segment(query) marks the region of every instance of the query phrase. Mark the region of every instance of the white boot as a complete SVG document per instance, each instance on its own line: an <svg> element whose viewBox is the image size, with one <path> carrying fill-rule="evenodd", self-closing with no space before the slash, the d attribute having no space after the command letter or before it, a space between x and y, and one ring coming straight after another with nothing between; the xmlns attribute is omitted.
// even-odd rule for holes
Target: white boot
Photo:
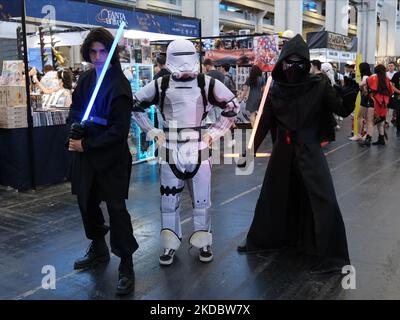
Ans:
<svg viewBox="0 0 400 320"><path fill-rule="evenodd" d="M190 244L200 250L199 255L199 260L202 262L211 262L213 259L213 254L211 249L212 241L212 235L210 232L204 231L197 231L192 234L192 235L189 240Z"/></svg>
<svg viewBox="0 0 400 320"><path fill-rule="evenodd" d="M167 266L172 264L173 260L176 250L180 247L181 241L177 235L171 230L167 229L162 229L161 232L160 236L161 240L161 244L164 249L164 253L160 255L159 260L160 265Z"/></svg>

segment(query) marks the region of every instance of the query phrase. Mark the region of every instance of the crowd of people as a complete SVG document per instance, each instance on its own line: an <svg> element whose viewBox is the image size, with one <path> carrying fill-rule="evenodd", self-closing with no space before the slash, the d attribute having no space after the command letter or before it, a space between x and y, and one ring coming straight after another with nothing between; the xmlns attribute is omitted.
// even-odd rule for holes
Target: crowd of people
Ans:
<svg viewBox="0 0 400 320"><path fill-rule="evenodd" d="M353 119L349 140L359 142L360 146L384 145L387 138L386 131L391 124L396 130L398 138L400 135L400 119L397 115L400 104L400 75L395 62L389 62L386 68L383 64L376 65L371 71L371 65L363 61L358 67L361 75L359 83L360 97L360 107L357 113L352 113ZM245 113L253 127L266 81L266 76L258 66L254 65L250 70L250 74L241 91L237 97L239 101L245 104ZM339 72L337 64L328 62L323 63L318 60L311 60L310 73L325 80L333 87L347 88L353 85L356 80L356 65L347 63L344 67L344 75ZM210 59L205 59L203 63L204 73L222 82L236 95L236 87L233 79L229 72L229 65L215 66ZM341 129L342 116L334 115L333 127L337 130ZM375 136L375 126L378 132L378 139L372 143L373 136ZM216 118L211 110L210 119L214 122ZM391 110L391 118L389 122L390 111ZM357 128L353 127L356 123Z"/></svg>
<svg viewBox="0 0 400 320"><path fill-rule="evenodd" d="M354 120L352 124L352 130L349 140L359 142L361 146L384 145L387 138L386 130L389 126L388 117L390 108L392 111L392 117L390 121L397 131L397 136L400 136L400 126L397 120L397 110L400 104L399 101L399 86L400 73L396 71L396 66L395 62L389 62L387 68L383 65L379 64L374 67L372 72L369 63L363 62L358 66L361 77L359 82L360 94L360 107L357 114L353 113ZM346 64L344 76L339 73L335 64L327 63L322 63L318 60L312 60L311 73L323 77L333 86L348 86L352 81L356 81L355 65ZM378 137L376 141L372 143L372 139L376 125L378 132Z"/></svg>

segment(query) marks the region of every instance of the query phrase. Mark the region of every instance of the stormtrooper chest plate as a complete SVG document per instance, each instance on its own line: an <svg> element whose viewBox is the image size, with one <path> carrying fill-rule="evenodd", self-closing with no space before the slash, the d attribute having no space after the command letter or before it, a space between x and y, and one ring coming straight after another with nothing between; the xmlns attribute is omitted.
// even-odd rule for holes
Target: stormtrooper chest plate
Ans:
<svg viewBox="0 0 400 320"><path fill-rule="evenodd" d="M172 127L185 128L202 126L202 118L204 111L203 99L201 93L201 91L197 84L197 80L195 78L193 81L183 82L170 81L169 87L166 92L163 111L167 127ZM170 122L175 122L175 125L174 125Z"/></svg>

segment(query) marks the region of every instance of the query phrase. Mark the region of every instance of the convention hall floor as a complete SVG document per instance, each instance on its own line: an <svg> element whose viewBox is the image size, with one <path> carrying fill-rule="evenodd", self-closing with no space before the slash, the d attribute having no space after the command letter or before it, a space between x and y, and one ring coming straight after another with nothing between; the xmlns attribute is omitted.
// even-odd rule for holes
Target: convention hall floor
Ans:
<svg viewBox="0 0 400 320"><path fill-rule="evenodd" d="M207 264L200 263L196 249L189 250L188 239L192 225L190 211L191 203L186 190L183 195L182 212L184 239L173 266L161 268L158 263L160 215L158 171L155 165L144 164L133 166L128 207L140 249L133 255L136 280L134 293L121 299L362 299L400 299L400 139L396 138L392 126L389 131L388 146L363 148L347 139L350 123L346 120L338 133L337 140L325 148L346 228L352 264L356 271L356 289L344 290L341 285L341 275L310 275L308 262L290 251L268 254L247 255L238 253L235 248L245 236L251 220L268 159L258 157L253 175L247 176L236 176L234 165L216 165L213 169L212 207L214 244L214 262ZM0 191L0 299L116 299L115 292L119 259L113 255L109 264L90 271L73 271L73 260L84 254L88 243L85 237L75 197L70 195L69 184L65 183L24 193L18 193L4 189ZM43 276L42 267L46 265L53 265L56 271L56 289L44 290L41 285ZM269 151L271 147L268 138L264 150Z"/></svg>

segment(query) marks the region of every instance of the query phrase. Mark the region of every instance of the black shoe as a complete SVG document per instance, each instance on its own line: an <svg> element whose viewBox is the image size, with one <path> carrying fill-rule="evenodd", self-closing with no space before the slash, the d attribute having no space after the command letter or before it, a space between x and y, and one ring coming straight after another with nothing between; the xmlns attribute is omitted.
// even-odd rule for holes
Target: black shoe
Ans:
<svg viewBox="0 0 400 320"><path fill-rule="evenodd" d="M370 147L371 145L371 136L367 135L365 139L366 140L364 140L361 142L360 143L361 147L362 146Z"/></svg>
<svg viewBox="0 0 400 320"><path fill-rule="evenodd" d="M341 274L342 270L342 268L341 267L333 266L324 266L326 267L320 266L315 266L311 268L310 273L313 274L317 275L330 274Z"/></svg>
<svg viewBox="0 0 400 320"><path fill-rule="evenodd" d="M99 264L109 262L110 256L107 245L104 239L99 240L93 240L90 244L84 257L79 259L74 262L74 270L85 269L89 269L94 267Z"/></svg>
<svg viewBox="0 0 400 320"><path fill-rule="evenodd" d="M237 246L237 251L240 252L246 252L248 251L246 241L245 239L242 243Z"/></svg>
<svg viewBox="0 0 400 320"><path fill-rule="evenodd" d="M135 277L133 267L132 257L130 256L128 257L122 257L121 260L119 268L119 278L117 286L116 293L118 295L127 295L134 291L135 283Z"/></svg>
<svg viewBox="0 0 400 320"><path fill-rule="evenodd" d="M212 247L208 245L200 249L199 256L199 260L202 262L206 262L204 263L211 262L213 259L213 254L211 248Z"/></svg>
<svg viewBox="0 0 400 320"><path fill-rule="evenodd" d="M378 140L372 143L372 145L385 145L385 136L383 135L379 135Z"/></svg>
<svg viewBox="0 0 400 320"><path fill-rule="evenodd" d="M245 239L242 243L237 246L237 251L241 253L245 253L252 254L261 253L272 254L276 253L281 249L274 249L256 248L250 248L247 246L247 242Z"/></svg>

